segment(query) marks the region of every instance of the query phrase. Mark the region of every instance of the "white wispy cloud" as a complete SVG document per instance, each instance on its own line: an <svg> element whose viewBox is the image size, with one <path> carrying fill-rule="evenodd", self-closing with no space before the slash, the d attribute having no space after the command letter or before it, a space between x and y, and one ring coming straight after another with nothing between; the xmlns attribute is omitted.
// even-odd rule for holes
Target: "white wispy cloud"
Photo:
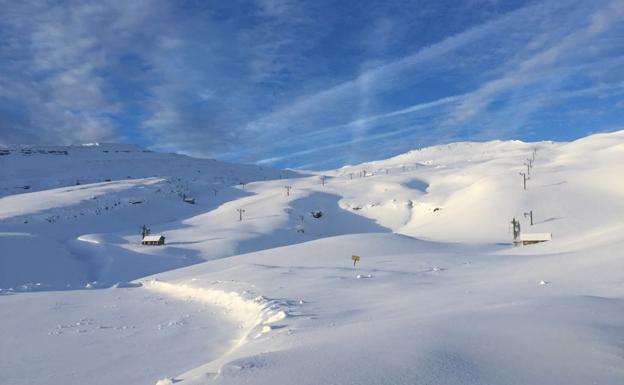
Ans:
<svg viewBox="0 0 624 385"><path fill-rule="evenodd" d="M593 40L596 36L606 31L614 24L624 20L624 2L616 0L592 13L586 21L582 19L570 26L564 26L562 30L554 31L547 31L534 38L531 44L531 53L527 56L516 57L504 65L510 69L500 76L486 82L476 90L465 96L457 108L450 117L453 121L462 122L469 120L485 109L500 94L532 83L552 80L560 72L569 72L569 63L590 60L595 56L586 48L592 44L601 44ZM598 50L595 45L592 50Z"/></svg>
<svg viewBox="0 0 624 385"><path fill-rule="evenodd" d="M0 81L1 94L6 107L19 114L6 113L0 127L2 133L11 133L4 141L17 140L65 143L88 141L115 140L118 136L112 116L119 113L121 108L120 102L108 94L107 71L119 50L123 50L123 40L118 40L127 28L132 28L132 21L127 17L140 14L146 9L136 4L118 1L105 3L28 1L18 2L3 1L0 5L4 14L0 22L0 29L3 40L12 42L0 48L1 55L0 66L4 75Z"/></svg>
<svg viewBox="0 0 624 385"><path fill-rule="evenodd" d="M356 78L300 98L248 124L247 129L260 135L282 131L299 133L301 139L290 139L292 147L304 140L316 148L264 159L263 162L274 163L339 147L348 148L350 144L392 137L394 132L405 134L411 130L403 123L383 134L370 133L367 129L376 125L391 124L396 115L411 113L411 108L363 116L361 105L364 91L368 100L387 97L387 93L414 85L413 94L418 95L420 79L447 71L462 73L462 67L470 64L476 54L467 50L482 45L485 49L479 55L492 55L491 63L481 63L483 76L473 75L477 87L458 95L439 99L444 103L452 104L452 108L439 111L442 115L431 120L427 126L414 122L411 128L413 135L417 136L425 129L444 129L454 139L452 132L461 133L466 125L473 125L472 136L476 138L508 137L521 132L523 125L531 120L532 115L572 95L573 90L566 90L572 78L590 70L596 73L608 71L613 54L601 55L614 42L599 40L602 34L621 24L621 0L589 5L577 2L556 2L533 4L506 14L441 41L398 60L377 66L361 73ZM517 105L497 107L498 111L491 111L490 106L502 100L513 100ZM343 119L354 115L358 117L345 123L325 124L336 116ZM525 98L521 88L533 87L534 96ZM416 108L427 107L428 102L416 103ZM285 144L279 141L275 145Z"/></svg>
<svg viewBox="0 0 624 385"><path fill-rule="evenodd" d="M183 4L158 0L46 1L42 0L0 1L0 72L0 142L62 142L135 140L163 150L286 166L339 164L385 156L435 142L477 138L510 137L542 129L548 120L563 121L579 112L565 106L605 99L604 105L592 107L613 118L615 108L621 101L622 65L624 4L618 0L529 2L521 7L479 0L424 4L390 0L380 3L279 0L235 0L231 2L189 2ZM613 127L613 119L593 122Z"/></svg>
<svg viewBox="0 0 624 385"><path fill-rule="evenodd" d="M330 110L332 105L338 102L343 102L356 97L363 84L367 84L377 92L382 92L392 88L403 81L402 75L412 72L416 68L421 69L424 64L432 64L437 60L451 54L455 51L475 42L492 36L501 30L508 28L510 23L518 24L518 20L525 20L547 12L542 11L543 6L529 6L463 32L445 39L432 45L424 47L414 53L395 61L382 64L361 73L355 79L343 82L316 93L304 96L295 101L284 106L269 114L249 123L247 129L252 130L261 130L266 127L277 128L286 126L289 121L311 113L319 113L323 111ZM445 65L451 68L457 63L450 63L447 58Z"/></svg>

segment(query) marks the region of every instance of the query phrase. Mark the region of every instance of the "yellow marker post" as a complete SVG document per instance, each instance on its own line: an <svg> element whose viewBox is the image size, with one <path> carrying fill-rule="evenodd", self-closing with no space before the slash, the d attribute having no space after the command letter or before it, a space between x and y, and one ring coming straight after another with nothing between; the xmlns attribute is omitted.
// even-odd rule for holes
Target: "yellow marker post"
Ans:
<svg viewBox="0 0 624 385"><path fill-rule="evenodd" d="M360 256L354 255L352 255L353 264L354 268L356 264L360 259Z"/></svg>

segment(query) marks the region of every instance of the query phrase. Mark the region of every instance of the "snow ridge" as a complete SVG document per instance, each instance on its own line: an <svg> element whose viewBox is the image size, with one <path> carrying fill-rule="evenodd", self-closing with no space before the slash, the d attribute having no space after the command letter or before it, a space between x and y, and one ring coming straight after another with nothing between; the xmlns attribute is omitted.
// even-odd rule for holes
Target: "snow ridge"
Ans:
<svg viewBox="0 0 624 385"><path fill-rule="evenodd" d="M228 316L234 320L240 323L249 329L253 329L257 326L270 324L282 320L287 317L287 313L282 304L277 300L268 299L262 296L253 297L235 292L227 292L222 290L196 287L187 284L171 283L154 279L142 282L143 286L149 289L154 290L178 299L190 299L221 307L227 310Z"/></svg>
<svg viewBox="0 0 624 385"><path fill-rule="evenodd" d="M253 297L249 292L238 293L233 291L229 292L217 289L201 288L181 283L171 283L155 279L141 282L144 288L161 293L175 299L186 300L193 300L219 307L224 309L228 317L234 322L239 324L242 332L240 337L229 351L222 357L188 373L196 377L196 371L202 371L204 375L216 366L216 376L229 363L234 353L248 341L256 339L269 332L276 327L282 328L283 325L275 326L274 324L288 317L288 310L285 303L279 300L266 298L262 296Z"/></svg>

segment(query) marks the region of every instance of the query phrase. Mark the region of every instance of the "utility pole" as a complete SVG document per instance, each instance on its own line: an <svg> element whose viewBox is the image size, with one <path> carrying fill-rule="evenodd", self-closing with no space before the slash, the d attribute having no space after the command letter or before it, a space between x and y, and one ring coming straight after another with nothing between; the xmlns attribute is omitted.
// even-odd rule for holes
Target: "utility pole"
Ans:
<svg viewBox="0 0 624 385"><path fill-rule="evenodd" d="M351 181L353 178L353 173L349 173L350 179Z"/></svg>
<svg viewBox="0 0 624 385"><path fill-rule="evenodd" d="M523 185L525 191L526 189L526 183L527 179L531 179L530 178L526 176L528 175L526 173L520 172L519 174L523 176Z"/></svg>
<svg viewBox="0 0 624 385"><path fill-rule="evenodd" d="M287 196L289 196L290 190L292 187L293 186L288 185L286 186L285 187Z"/></svg>
<svg viewBox="0 0 624 385"><path fill-rule="evenodd" d="M533 214L531 209L529 212L525 212L524 215L525 219L527 216L530 217L530 225L533 226Z"/></svg>
<svg viewBox="0 0 624 385"><path fill-rule="evenodd" d="M524 163L525 166L526 164L527 170L527 175L530 175L530 163Z"/></svg>
<svg viewBox="0 0 624 385"><path fill-rule="evenodd" d="M326 178L323 174L320 178L322 183L322 186L326 185L325 184L325 178Z"/></svg>
<svg viewBox="0 0 624 385"><path fill-rule="evenodd" d="M217 189L213 189L214 195L214 196L218 196L217 195L218 190Z"/></svg>
<svg viewBox="0 0 624 385"><path fill-rule="evenodd" d="M533 150L532 156L532 160L535 161L535 157L537 150L535 147Z"/></svg>
<svg viewBox="0 0 624 385"><path fill-rule="evenodd" d="M521 230L520 226L520 222L514 218L513 218L511 223L513 227L513 231L514 243L517 241L519 236L520 236Z"/></svg>
<svg viewBox="0 0 624 385"><path fill-rule="evenodd" d="M239 212L239 221L242 221L243 215L243 214L245 211L246 210L240 208L236 210Z"/></svg>

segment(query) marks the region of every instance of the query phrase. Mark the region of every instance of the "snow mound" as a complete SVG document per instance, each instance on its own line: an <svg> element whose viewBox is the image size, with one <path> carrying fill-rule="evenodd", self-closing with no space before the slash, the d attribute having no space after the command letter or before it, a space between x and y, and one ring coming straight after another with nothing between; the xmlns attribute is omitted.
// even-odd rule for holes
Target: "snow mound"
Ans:
<svg viewBox="0 0 624 385"><path fill-rule="evenodd" d="M226 311L227 316L235 322L240 324L242 329L246 331L238 345L243 344L247 338L254 338L262 334L262 327L283 320L289 315L282 307L280 301L268 299L262 296L252 297L250 293L241 294L233 291L229 292L217 289L196 287L186 284L164 282L156 279L142 282L143 286L148 289L160 292L174 298L199 301L204 303L221 307Z"/></svg>

